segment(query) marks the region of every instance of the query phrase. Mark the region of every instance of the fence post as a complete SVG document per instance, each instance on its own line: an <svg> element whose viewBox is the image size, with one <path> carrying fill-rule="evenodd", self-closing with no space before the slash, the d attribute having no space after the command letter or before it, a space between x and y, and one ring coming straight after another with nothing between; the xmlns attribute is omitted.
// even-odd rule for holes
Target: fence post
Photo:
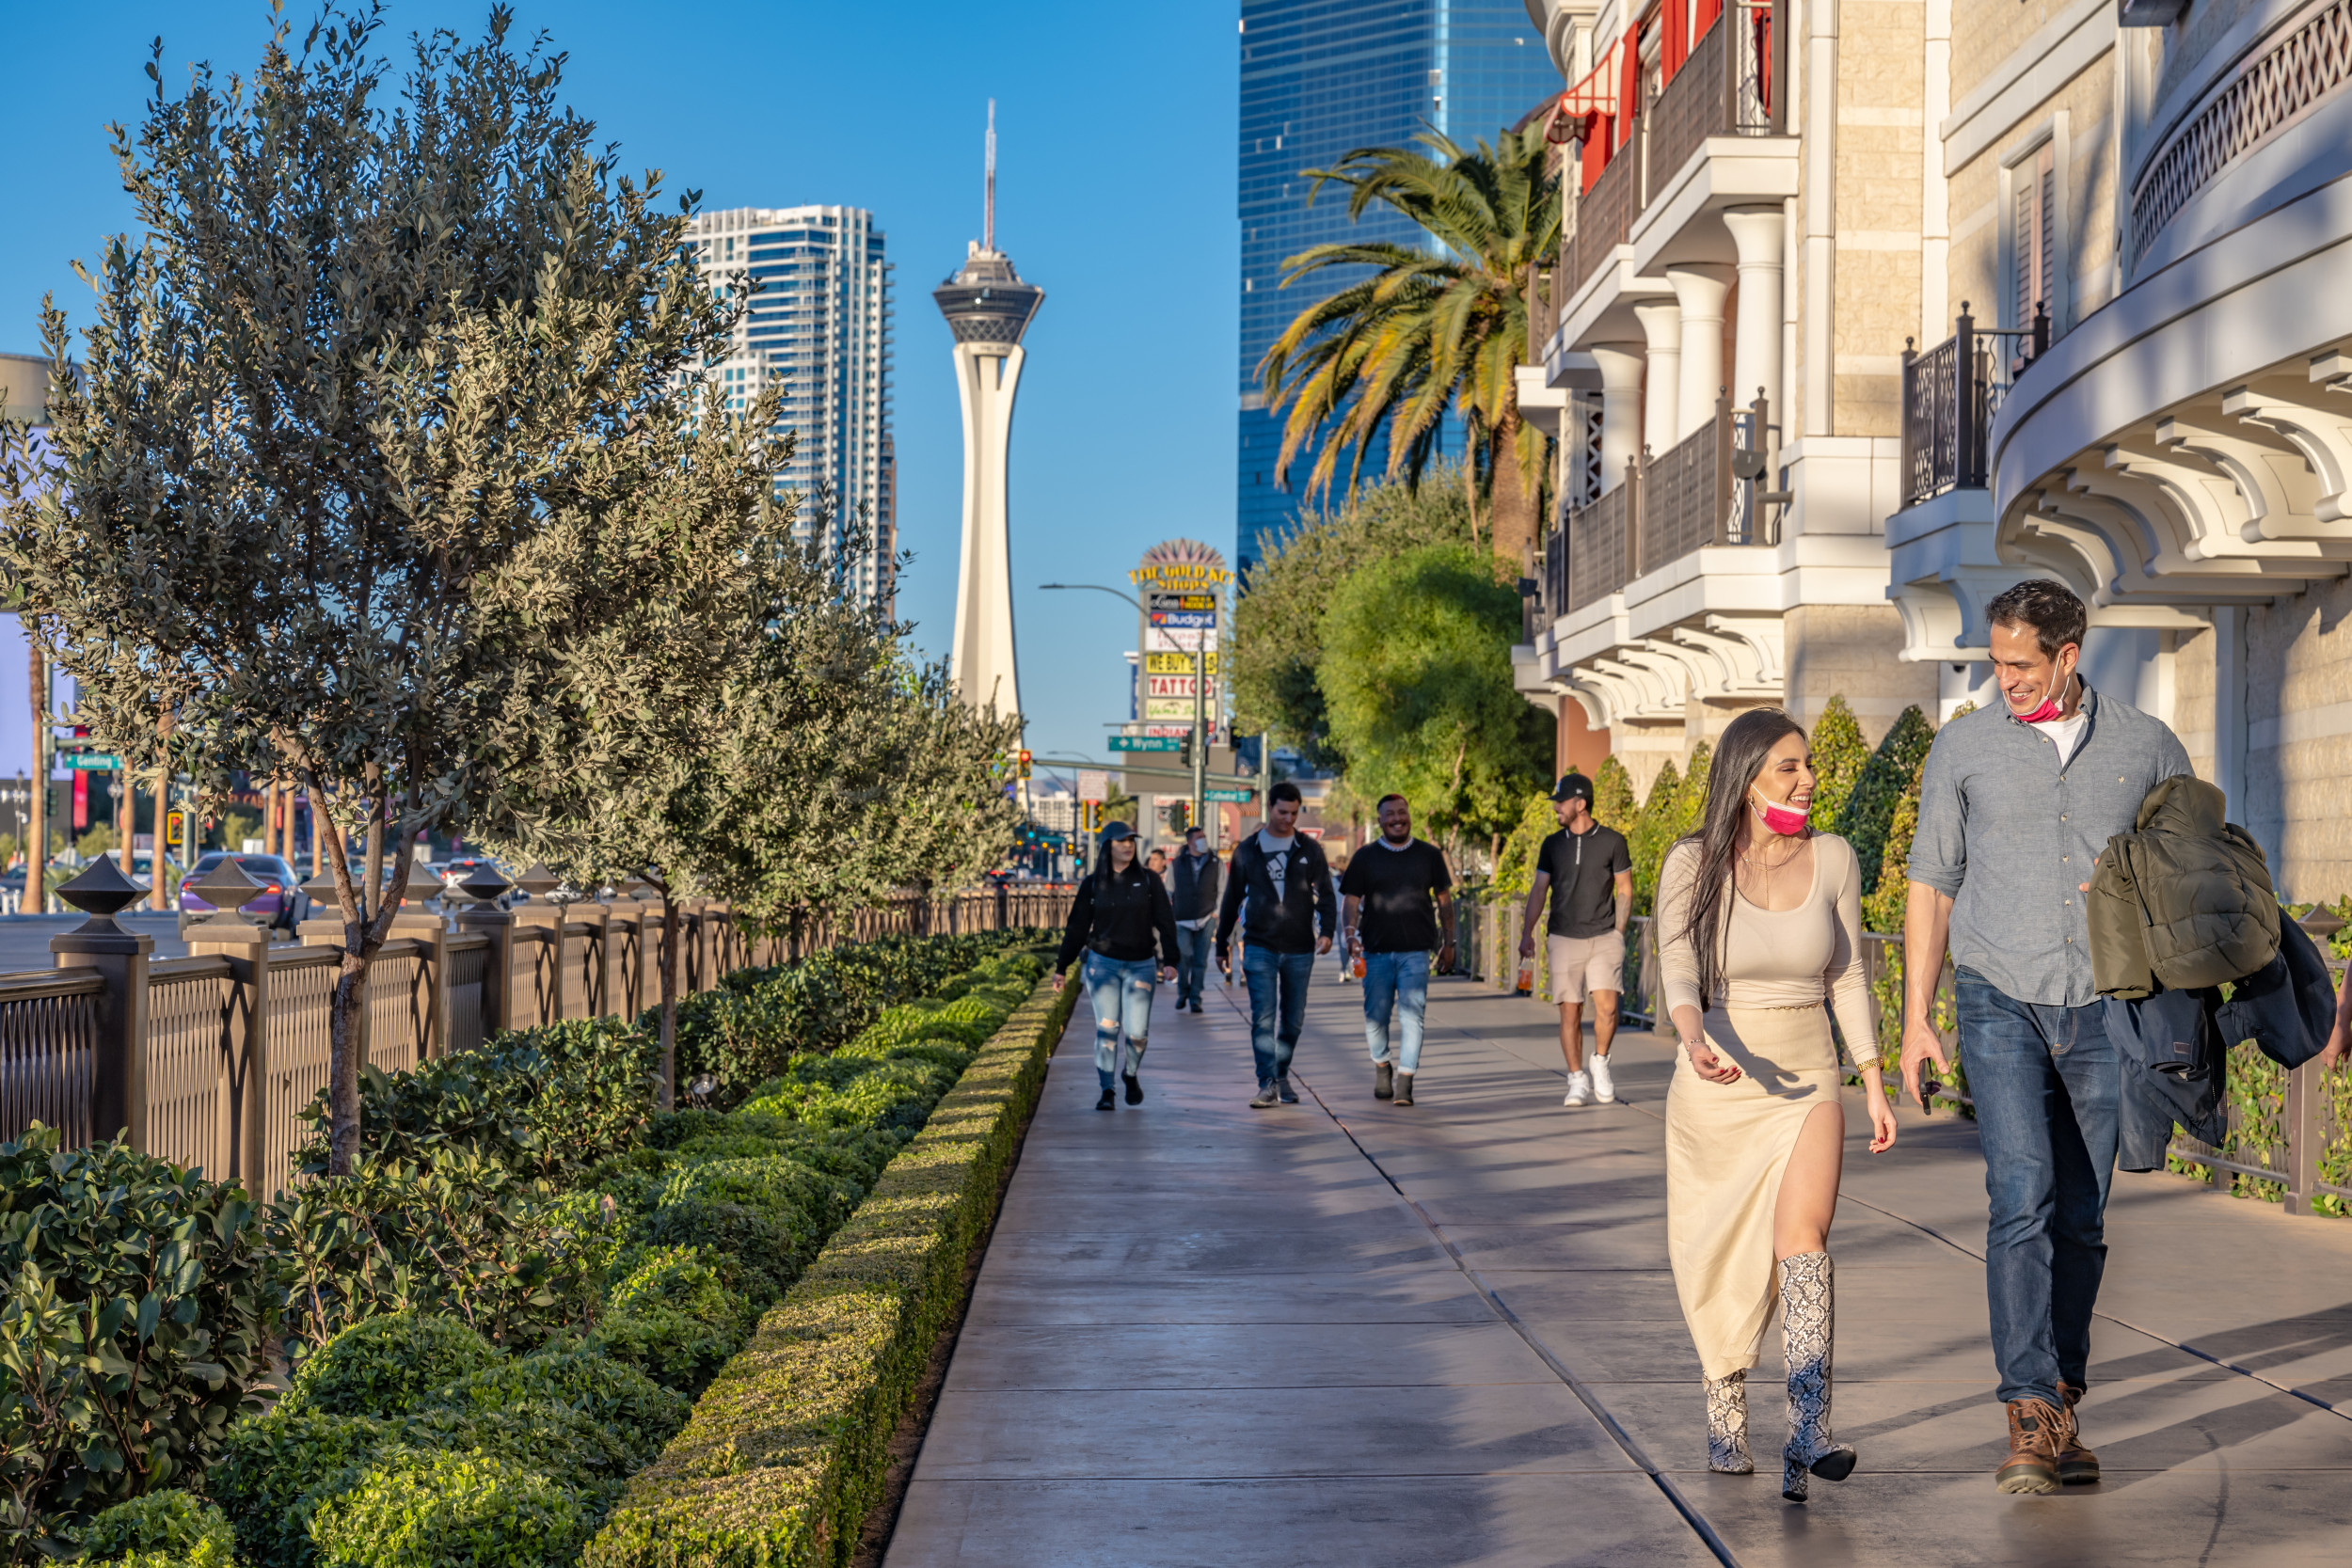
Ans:
<svg viewBox="0 0 2352 1568"><path fill-rule="evenodd" d="M588 983L585 1016L593 1019L615 1011L610 997L611 954L609 940L612 909L601 902L587 901L573 907L580 923L595 928L590 941L594 943L595 960Z"/></svg>
<svg viewBox="0 0 2352 1568"><path fill-rule="evenodd" d="M113 916L138 899L142 892L111 860L103 856L55 892L63 901L91 916L80 928L51 939L50 947L57 967L98 970L105 986L98 999L91 1081L91 1132L94 1138L107 1139L122 1132L132 1148L147 1148L146 1037L152 937L125 931Z"/></svg>
<svg viewBox="0 0 2352 1568"><path fill-rule="evenodd" d="M262 1123L268 1071L267 1021L269 1012L271 943L269 930L238 919L209 919L186 927L187 943L190 956L220 955L230 962L232 981L243 992L238 1005L243 1016L242 1039L233 1045L238 1059L228 1065L227 1082L219 1098L230 1121L224 1140L228 1178L243 1180L258 1194L257 1179L263 1161Z"/></svg>
<svg viewBox="0 0 2352 1568"><path fill-rule="evenodd" d="M1002 931L1009 927L1009 888L1000 880L994 884L994 899L995 929Z"/></svg>
<svg viewBox="0 0 2352 1568"><path fill-rule="evenodd" d="M496 1031L519 1027L514 979L515 917L508 911L487 905L460 911L455 917L460 930L484 936L490 943L485 955L480 1005L483 1029L485 1037Z"/></svg>
<svg viewBox="0 0 2352 1568"><path fill-rule="evenodd" d="M2284 1106L2287 1178L2284 1204L2287 1213L2311 1216L2317 1193L2320 1143L2317 1111L2320 1093L2317 1065L2309 1061L2288 1072Z"/></svg>
<svg viewBox="0 0 2352 1568"><path fill-rule="evenodd" d="M1918 356L1914 338L1905 337L1905 348L1900 358L1900 416L1899 421L1898 500L1900 507L1909 507L1915 500L1915 447L1913 410L1916 406L1915 364Z"/></svg>
<svg viewBox="0 0 2352 1568"><path fill-rule="evenodd" d="M1979 447L1983 434L1977 426L1976 346L1973 319L1965 300L1956 324L1954 386L1955 487L1979 488L1984 484Z"/></svg>

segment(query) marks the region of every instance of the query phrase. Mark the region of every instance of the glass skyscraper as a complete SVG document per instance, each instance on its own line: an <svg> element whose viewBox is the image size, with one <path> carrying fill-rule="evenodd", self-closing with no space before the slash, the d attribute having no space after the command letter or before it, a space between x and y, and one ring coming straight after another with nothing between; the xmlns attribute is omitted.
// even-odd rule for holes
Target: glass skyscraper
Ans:
<svg viewBox="0 0 2352 1568"><path fill-rule="evenodd" d="M858 595L887 610L893 590L887 577L895 549L895 462L891 428L892 286L883 236L865 209L812 205L779 210L741 209L700 214L691 227L706 278L720 289L735 274L761 283L729 356L708 372L724 385L729 408L742 408L763 387L781 381L787 392L776 428L796 436L791 461L775 478L776 493L799 493L803 539L814 524L813 500L821 487L834 499L834 548L850 527L863 522L871 543L852 572Z"/></svg>
<svg viewBox="0 0 2352 1568"><path fill-rule="evenodd" d="M1301 170L1330 166L1347 150L1365 146L1406 146L1414 135L1433 129L1467 147L1513 124L1563 84L1521 0L1242 0L1240 22L1239 214L1241 228L1237 558L1244 572L1299 515L1311 452L1295 460L1288 490L1276 483L1282 417L1265 409L1256 371L1263 355L1301 309L1344 286L1346 275L1335 269L1281 290L1282 261L1318 244L1354 240L1423 243L1418 227L1376 205L1351 223L1343 186L1327 186L1311 209ZM1443 450L1458 457L1462 438L1450 420Z"/></svg>

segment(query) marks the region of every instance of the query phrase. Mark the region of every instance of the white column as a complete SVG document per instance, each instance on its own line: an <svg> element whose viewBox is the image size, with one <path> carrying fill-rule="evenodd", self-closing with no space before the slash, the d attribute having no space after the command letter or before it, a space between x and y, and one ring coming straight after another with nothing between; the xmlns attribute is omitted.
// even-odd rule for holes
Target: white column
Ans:
<svg viewBox="0 0 2352 1568"><path fill-rule="evenodd" d="M1948 296L1949 222L1947 181L1944 171L1944 148L1941 137L1931 135L1922 137L1921 345L1937 343L1953 331ZM1951 0L1929 0L1925 8L1925 47L1923 60L1924 124L1938 127L1950 110ZM2118 82L2126 78L2133 52L2118 40ZM2118 182L2120 197L2126 188Z"/></svg>
<svg viewBox="0 0 2352 1568"><path fill-rule="evenodd" d="M1635 306L1633 311L1644 332L1646 344L1646 380L1641 442L1654 455L1662 454L1677 442L1680 382L1681 319L1679 306L1672 301L1654 300Z"/></svg>
<svg viewBox="0 0 2352 1568"><path fill-rule="evenodd" d="M1780 207L1730 209L1723 216L1738 249L1739 307L1735 333L1735 369L1729 384L1734 405L1744 405L1761 392L1769 400L1772 419L1788 433L1791 425L1781 401L1785 220Z"/></svg>
<svg viewBox="0 0 2352 1568"><path fill-rule="evenodd" d="M2214 731L2214 784L2223 792L2229 819L2244 822L2248 745L2246 609L2238 606L2215 606L2211 611L2215 651L2213 699Z"/></svg>
<svg viewBox="0 0 2352 1568"><path fill-rule="evenodd" d="M1807 0L1804 152L1804 388L1802 435L1834 435L1836 182L1839 23L1837 0Z"/></svg>
<svg viewBox="0 0 2352 1568"><path fill-rule="evenodd" d="M1692 264L1667 268L1666 277L1677 298L1681 326L1677 437L1695 433L1713 417L1719 396L1725 388L1723 360L1724 309L1730 283L1730 270L1716 264Z"/></svg>
<svg viewBox="0 0 2352 1568"><path fill-rule="evenodd" d="M1600 443L1601 489L1604 493L1623 484L1628 462L1639 456L1641 441L1641 391L1645 361L1643 345L1631 343L1592 344L1590 351L1601 376L1602 426Z"/></svg>

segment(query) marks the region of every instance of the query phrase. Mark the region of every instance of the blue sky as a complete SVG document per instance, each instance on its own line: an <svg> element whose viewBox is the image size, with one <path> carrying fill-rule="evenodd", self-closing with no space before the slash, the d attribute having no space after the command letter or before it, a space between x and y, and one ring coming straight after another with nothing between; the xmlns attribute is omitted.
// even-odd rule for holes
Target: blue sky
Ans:
<svg viewBox="0 0 2352 1568"><path fill-rule="evenodd" d="M1019 656L1031 745L1041 752L1103 754L1104 721L1123 719L1135 613L1104 594L1038 593L1043 580L1116 583L1154 541L1190 535L1232 552L1234 498L1236 10L1212 3L1144 8L1036 0L983 8L922 0L850 5L710 3L689 8L521 0L516 31L547 30L568 54L568 100L620 145L625 168L660 167L672 190L699 187L708 207L853 204L875 212L896 265L896 431L901 542L915 554L899 603L925 650L943 655L952 628L961 453L947 331L928 296L980 231L981 145L986 99L999 101L998 243L1049 296L1032 329L1013 436L1011 517ZM162 35L172 71L207 58L220 71L250 69L267 35L265 0L50 6L0 2L14 69L0 105L0 201L9 243L0 248L0 352L36 352L40 296L53 290L73 319L86 320L88 295L69 266L131 220L103 127L138 116L149 41ZM388 35L442 25L478 33L488 5L389 0ZM287 13L303 24L314 13L295 0Z"/></svg>

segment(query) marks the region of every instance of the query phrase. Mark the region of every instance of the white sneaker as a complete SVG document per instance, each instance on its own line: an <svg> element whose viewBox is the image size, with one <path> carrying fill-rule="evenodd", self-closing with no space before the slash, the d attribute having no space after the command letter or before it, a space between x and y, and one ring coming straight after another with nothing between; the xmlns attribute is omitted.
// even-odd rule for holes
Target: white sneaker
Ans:
<svg viewBox="0 0 2352 1568"><path fill-rule="evenodd" d="M1591 1073L1581 1070L1568 1073L1568 1087L1563 1101L1564 1106L1583 1106L1591 1101L1593 1089Z"/></svg>
<svg viewBox="0 0 2352 1568"><path fill-rule="evenodd" d="M1615 1098L1609 1056L1597 1053L1591 1058L1590 1073L1596 1103L1605 1104L1613 1102Z"/></svg>

